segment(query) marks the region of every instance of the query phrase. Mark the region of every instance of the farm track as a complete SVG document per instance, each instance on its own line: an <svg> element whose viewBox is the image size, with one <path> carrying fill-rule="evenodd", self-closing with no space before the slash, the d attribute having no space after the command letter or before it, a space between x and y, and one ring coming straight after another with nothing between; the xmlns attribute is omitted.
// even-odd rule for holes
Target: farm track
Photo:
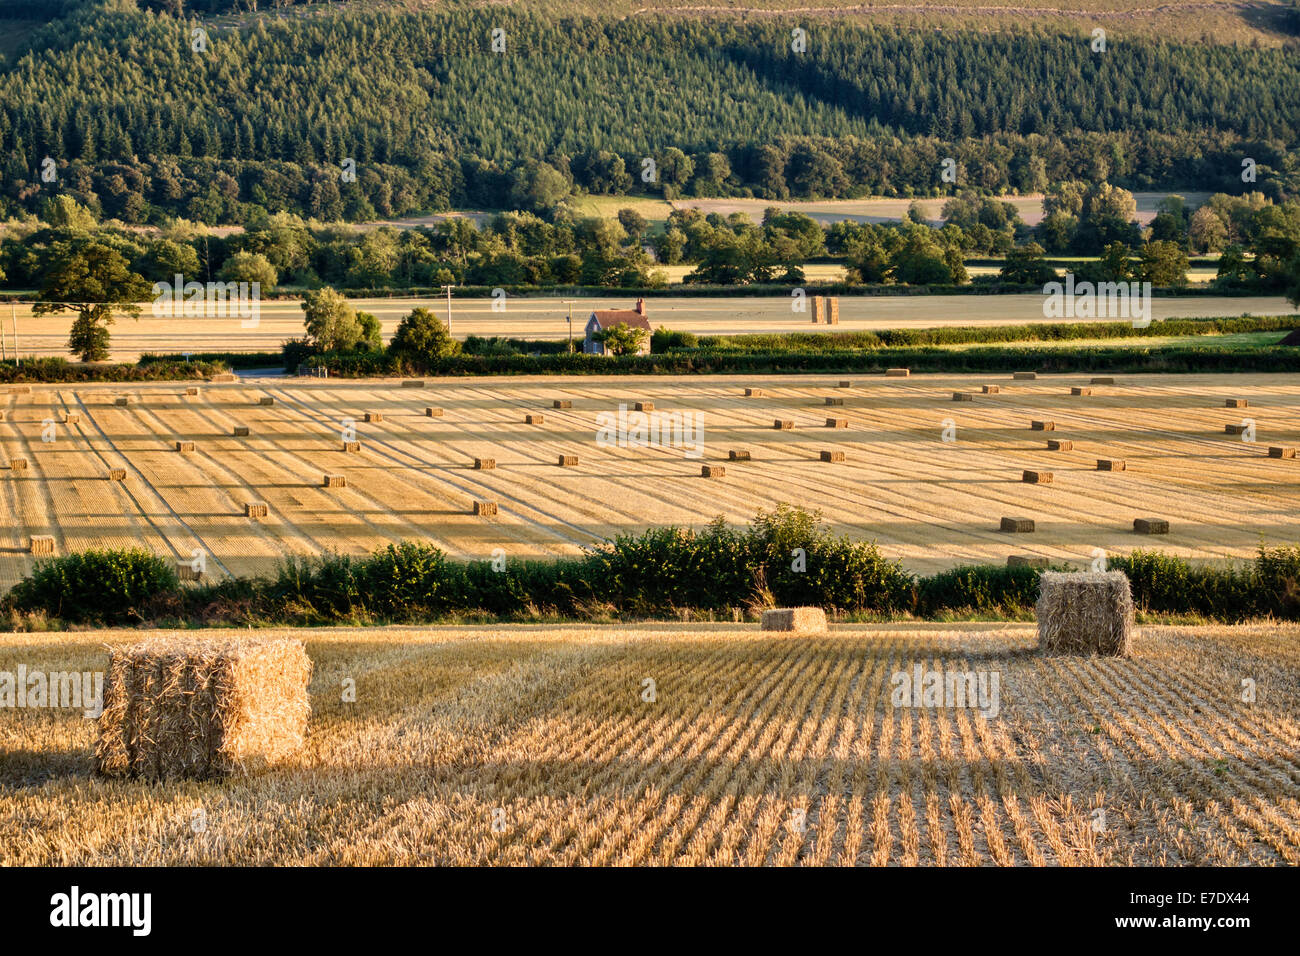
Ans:
<svg viewBox="0 0 1300 956"><path fill-rule="evenodd" d="M117 390L94 386L35 391L11 403L0 433L4 456L27 456L32 466L25 476L0 472L0 501L15 516L0 563L6 585L28 570L27 536L54 533L61 549L139 544L185 560L200 547L229 575L270 574L282 558L332 551L359 555L401 540L427 540L457 558L485 560L500 548L511 560L571 555L604 538L664 525L699 527L718 515L740 523L783 502L821 511L826 523L856 539L875 540L884 554L921 573L1025 552L1066 563L1090 562L1097 548L1114 555L1149 546L1192 559L1243 560L1259 547L1300 541L1300 468L1297 461L1267 457L1269 444L1300 445L1300 386L1283 375L1128 376L1085 397L1067 394L1088 376L1054 376L1014 383L1006 375L852 379L851 388L838 388L836 376L430 380L422 390L372 382L314 384L252 379L186 399L174 386L134 387L127 408L111 404ZM653 400L658 413L697 413L702 425L701 457L689 457L684 446L616 447L596 444L599 415ZM80 410L81 425L60 428L57 443L38 446L40 419L61 410ZM1153 539L1132 533L1134 517L1168 517L1172 533ZM1034 534L1010 535L998 530L1001 516L1027 516L1037 522ZM1249 418L1258 425L1255 445L1222 433L1222 427ZM360 454L340 451L342 419L355 418ZM262 522L243 517L245 501L266 501L271 514ZM491 519L469 514L473 500L497 501L501 512ZM1098 458L1126 459L1126 472L1095 471ZM1052 484L1025 484L1023 470L1051 470ZM132 477L124 484L103 481L105 469L125 466ZM348 488L324 489L320 478L334 472L348 478ZM1047 451L1048 438L1075 441L1073 451ZM701 478L701 464L724 466L725 478ZM1053 419L1056 431L1030 431L1030 419ZM819 450L843 450L843 463L820 462ZM193 455L174 452L174 439L197 441ZM1224 408L1225 397L1249 397L1247 409ZM956 426L956 442L939 440L946 419ZM748 449L752 461L728 461L729 449ZM495 458L495 470L474 470L472 459ZM793 432L772 429L774 418L794 420ZM950 401L957 390L977 392L972 402ZM578 465L557 467L558 455L577 455ZM443 417L424 417L425 405L443 407ZM527 412L545 416L542 424L524 425ZM847 428L826 428L826 418L843 418ZM995 383L1004 390L985 396L978 386ZM249 437L232 436L235 424L250 426ZM762 387L763 396L743 397L745 386ZM383 412L383 421L363 422L366 411Z"/></svg>
<svg viewBox="0 0 1300 956"><path fill-rule="evenodd" d="M16 836L0 846L0 864L153 864L878 865L1295 865L1300 862L1300 626L1144 628L1129 659L1053 658L1036 652L1032 625L839 625L823 636L775 637L745 625L550 628L324 629L299 632L313 659L312 716L305 753L278 771L218 785L122 783L87 786L93 725L77 713L21 711L0 727L0 828ZM1000 675L996 714L960 706L895 706L892 675L918 667ZM0 670L20 660L49 671L103 666L102 643L138 640L138 631L57 635L0 635ZM357 702L339 703L339 681L346 675L357 680ZM208 814L208 832L195 835L187 824L196 805ZM1258 699L1248 705L1239 696L1242 676L1258 679ZM655 680L654 700L643 699L646 677Z"/></svg>

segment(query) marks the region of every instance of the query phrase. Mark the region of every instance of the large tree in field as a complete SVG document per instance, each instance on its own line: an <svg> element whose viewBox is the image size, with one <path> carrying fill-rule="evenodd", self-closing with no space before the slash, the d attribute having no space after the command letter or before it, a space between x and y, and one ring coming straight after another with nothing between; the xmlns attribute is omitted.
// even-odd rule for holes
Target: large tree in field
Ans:
<svg viewBox="0 0 1300 956"><path fill-rule="evenodd" d="M44 315L69 311L77 313L70 330L68 349L85 361L101 361L108 357L109 325L113 324L115 311L138 317L140 309L137 303L150 295L151 287L139 274L132 272L126 259L112 247L93 240L76 240L55 244L51 261L33 314Z"/></svg>
<svg viewBox="0 0 1300 956"><path fill-rule="evenodd" d="M356 348L364 333L355 313L345 297L332 288L324 287L305 294L301 307L305 314L304 325L310 342L321 351L350 351Z"/></svg>

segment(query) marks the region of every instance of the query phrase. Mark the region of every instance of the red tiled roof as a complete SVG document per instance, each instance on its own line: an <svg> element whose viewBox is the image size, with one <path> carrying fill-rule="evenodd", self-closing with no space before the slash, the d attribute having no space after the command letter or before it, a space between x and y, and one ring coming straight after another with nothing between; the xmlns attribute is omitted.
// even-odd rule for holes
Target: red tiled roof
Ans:
<svg viewBox="0 0 1300 956"><path fill-rule="evenodd" d="M622 324L626 325L630 328L639 328L649 331L653 331L646 316L634 310L594 310L592 315L603 330Z"/></svg>

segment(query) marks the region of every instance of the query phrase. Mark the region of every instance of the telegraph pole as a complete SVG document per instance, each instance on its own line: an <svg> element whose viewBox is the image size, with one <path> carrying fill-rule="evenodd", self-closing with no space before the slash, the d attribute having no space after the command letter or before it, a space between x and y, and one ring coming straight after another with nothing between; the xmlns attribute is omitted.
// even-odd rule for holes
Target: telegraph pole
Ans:
<svg viewBox="0 0 1300 956"><path fill-rule="evenodd" d="M452 329L451 294L451 291L455 286L449 284L441 287L445 289L447 298L447 329L450 336Z"/></svg>
<svg viewBox="0 0 1300 956"><path fill-rule="evenodd" d="M578 300L562 300L562 304L568 304L568 350L571 354L574 350L573 343L573 334L572 323L573 319L572 310L572 306Z"/></svg>

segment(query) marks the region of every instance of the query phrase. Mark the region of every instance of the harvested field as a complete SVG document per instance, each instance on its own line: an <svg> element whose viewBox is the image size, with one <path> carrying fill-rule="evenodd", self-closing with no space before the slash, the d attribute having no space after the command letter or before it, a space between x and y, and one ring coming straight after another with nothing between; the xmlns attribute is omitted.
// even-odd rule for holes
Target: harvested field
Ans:
<svg viewBox="0 0 1300 956"><path fill-rule="evenodd" d="M1082 404L1067 392L1085 376L1045 375L969 404L949 401L958 376L866 377L847 394L834 376L762 376L749 398L733 377L427 380L423 391L404 390L399 382L247 379L187 397L168 384L133 386L127 407L112 404L122 386L36 386L27 394L0 396L0 462L25 459L27 472L0 471L0 502L10 519L0 537L0 584L8 588L33 566L26 546L31 535L54 535L59 555L94 547L143 546L165 557L189 560L197 548L209 554L208 578L270 573L282 557L326 551L360 555L400 540L427 540L456 558L487 560L498 546L513 558L571 555L602 538L666 523L699 527L720 513L738 524L782 501L822 511L827 522L856 539L876 540L885 554L922 573L970 562L1003 564L1016 545L997 529L1000 514L1035 519L1032 554L1085 567L1095 547L1119 555L1143 544L1131 523L1139 515L1177 516L1175 528L1157 542L1167 552L1198 559L1250 559L1258 546L1300 542L1300 472L1296 458L1272 458L1268 449L1300 446L1300 382L1287 375L1133 376ZM657 420L698 412L703 463L679 446L628 447L596 440L598 414L614 414L630 393L654 405ZM1225 398L1249 396L1259 442L1224 433L1242 414L1224 407ZM725 482L700 483L701 464L725 460L738 448L752 457ZM41 421L71 412L81 417L42 444ZM1049 452L1031 420L1055 422L1050 438L1073 445ZM499 516L486 522L471 515L473 500L497 501ZM267 503L268 518L251 523L242 516L247 500ZM356 419L356 452L340 453L346 418ZM846 427L826 428L825 397L844 396L834 415ZM845 453L846 465L829 469L818 459L825 450ZM1051 471L1053 484L1023 484L1024 471ZM545 427L524 425L525 414L544 406ZM1127 462L1126 471L1097 472L1102 459ZM957 441L941 441L942 421L954 420ZM344 476L347 486L321 487L325 474ZM173 441L194 441L196 453L176 454ZM469 468L475 458L496 460L493 471ZM358 408L380 413L383 421L361 422ZM425 417L431 399L445 415ZM250 427L249 437L233 437L235 425ZM580 464L556 468L563 455ZM126 481L104 481L116 469Z"/></svg>
<svg viewBox="0 0 1300 956"><path fill-rule="evenodd" d="M1300 865L1300 701L1300 627L1143 628L1126 660L1043 656L1036 651L1034 625L835 625L824 635L763 634L756 623L612 628L345 629L299 632L314 666L305 748L284 767L215 785L91 779L95 723L71 708L15 709L0 725L0 865L280 864L1154 865ZM141 632L0 635L0 670L100 671L108 658L102 644L135 644ZM917 669L998 674L997 708L895 706L894 675ZM1242 675L1257 682L1255 704L1240 701ZM355 703L340 701L345 678L356 681ZM643 701L644 678L655 680L654 702ZM196 834L190 820L201 807L207 827Z"/></svg>
<svg viewBox="0 0 1300 956"><path fill-rule="evenodd" d="M789 296L727 297L664 296L651 299L648 306L651 324L699 334L775 333L953 326L993 326L1076 321L1070 318L1044 318L1042 294L1010 294L993 296L911 295L842 297L839 326L811 325L808 314L792 313ZM146 302L140 319L120 322L112 329L111 356L114 361L136 361L142 353L262 352L278 351L285 340L303 335L303 314L297 297L262 301L260 319L254 329L243 328L238 317L153 318ZM557 340L568 338L568 307L560 297L513 297L503 313L491 297L457 298L452 301L452 334L459 340L471 335ZM1289 314L1293 309L1282 295L1237 297L1205 296L1158 296L1151 302L1153 318ZM33 317L31 303L23 302L15 306L24 355L66 357L71 318L67 315ZM374 314L381 322L384 342L389 341L402 317L419 306L446 317L444 297L351 298L350 306ZM583 298L573 314L586 314L589 309L628 308L626 299L613 295ZM756 200L758 216L769 202Z"/></svg>

